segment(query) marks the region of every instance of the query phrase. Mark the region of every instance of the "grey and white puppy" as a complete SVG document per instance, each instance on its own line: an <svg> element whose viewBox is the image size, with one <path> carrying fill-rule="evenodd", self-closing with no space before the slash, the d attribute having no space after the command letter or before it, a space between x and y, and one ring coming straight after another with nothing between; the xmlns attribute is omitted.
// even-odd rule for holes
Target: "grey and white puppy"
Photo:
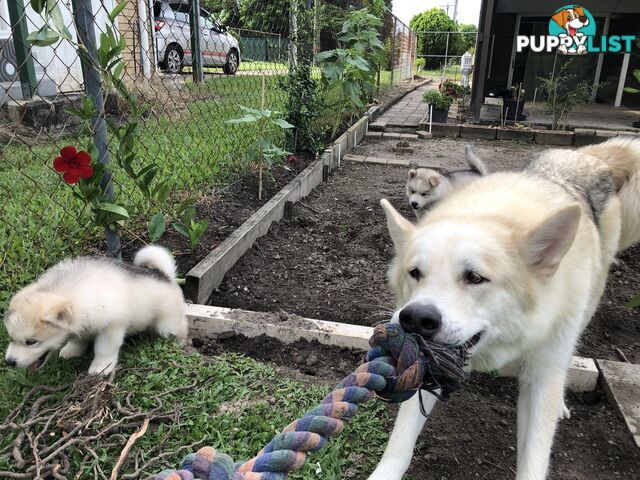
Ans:
<svg viewBox="0 0 640 480"><path fill-rule="evenodd" d="M419 221L429 208L456 190L480 177L488 174L488 170L485 164L473 151L468 144L465 148L465 154L469 169L449 172L443 174L428 168L411 169L408 174L408 178L406 186L406 194L410 204Z"/></svg>

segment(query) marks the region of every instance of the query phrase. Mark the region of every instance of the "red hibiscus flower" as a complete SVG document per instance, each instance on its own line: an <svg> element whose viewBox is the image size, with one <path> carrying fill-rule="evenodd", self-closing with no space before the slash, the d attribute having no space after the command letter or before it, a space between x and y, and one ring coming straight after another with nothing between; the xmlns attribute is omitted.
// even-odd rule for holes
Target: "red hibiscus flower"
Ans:
<svg viewBox="0 0 640 480"><path fill-rule="evenodd" d="M288 163L292 165L296 165L298 163L299 159L297 156L293 155L289 155L287 158Z"/></svg>
<svg viewBox="0 0 640 480"><path fill-rule="evenodd" d="M86 179L93 176L93 169L90 164L91 160L90 154L85 151L78 152L74 146L65 146L60 151L60 155L54 159L53 166L54 170L63 174L63 178L65 182L71 185L76 184L80 178Z"/></svg>

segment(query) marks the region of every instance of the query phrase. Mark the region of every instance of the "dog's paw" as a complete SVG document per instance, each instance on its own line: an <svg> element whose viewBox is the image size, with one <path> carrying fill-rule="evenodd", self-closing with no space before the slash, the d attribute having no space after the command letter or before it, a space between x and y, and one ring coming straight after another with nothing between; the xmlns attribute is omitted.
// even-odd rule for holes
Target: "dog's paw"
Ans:
<svg viewBox="0 0 640 480"><path fill-rule="evenodd" d="M82 356L86 349L86 344L74 342L70 341L60 350L59 355L61 358L66 359L76 358Z"/></svg>
<svg viewBox="0 0 640 480"><path fill-rule="evenodd" d="M114 369L116 365L116 361L104 360L100 360L94 359L89 369L88 373L91 375L107 375L111 373Z"/></svg>
<svg viewBox="0 0 640 480"><path fill-rule="evenodd" d="M566 405L564 401L563 401L560 407L558 414L558 419L561 420L566 419L570 419L571 415L571 413L569 409Z"/></svg>

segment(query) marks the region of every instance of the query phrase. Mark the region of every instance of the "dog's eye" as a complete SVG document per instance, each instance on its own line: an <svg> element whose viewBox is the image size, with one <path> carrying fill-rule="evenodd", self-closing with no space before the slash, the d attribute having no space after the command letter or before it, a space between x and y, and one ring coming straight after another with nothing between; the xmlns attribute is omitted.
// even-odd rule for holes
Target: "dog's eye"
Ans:
<svg viewBox="0 0 640 480"><path fill-rule="evenodd" d="M464 275L464 279L466 283L471 284L479 284L490 281L476 272L472 271L466 271Z"/></svg>
<svg viewBox="0 0 640 480"><path fill-rule="evenodd" d="M410 190L410 194L412 195L416 192L414 190Z"/></svg>
<svg viewBox="0 0 640 480"><path fill-rule="evenodd" d="M425 193L422 193L423 198L424 197L428 196L428 192L423 192Z"/></svg>
<svg viewBox="0 0 640 480"><path fill-rule="evenodd" d="M38 341L34 339L29 339L24 343L28 346L32 346L38 343Z"/></svg>
<svg viewBox="0 0 640 480"><path fill-rule="evenodd" d="M418 268L414 268L409 271L409 275L414 279L417 281L421 279L422 277L422 273Z"/></svg>

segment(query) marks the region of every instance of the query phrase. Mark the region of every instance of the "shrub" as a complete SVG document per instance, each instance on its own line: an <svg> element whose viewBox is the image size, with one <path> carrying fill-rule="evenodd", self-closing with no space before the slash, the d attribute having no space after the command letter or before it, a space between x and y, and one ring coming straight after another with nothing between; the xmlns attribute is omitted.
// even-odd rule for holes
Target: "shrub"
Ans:
<svg viewBox="0 0 640 480"><path fill-rule="evenodd" d="M449 45L447 50L447 32L457 32L459 27L457 23L449 17L443 9L439 8L433 8L413 17L410 23L410 27L414 32L418 33L418 55L444 55L448 51L449 55L455 55L463 48L460 34L449 35ZM438 32L440 33L419 34L423 32Z"/></svg>
<svg viewBox="0 0 640 480"><path fill-rule="evenodd" d="M423 96L423 100L436 109L444 110L448 110L451 105L453 101L453 97L442 93L436 90L427 90Z"/></svg>
<svg viewBox="0 0 640 480"><path fill-rule="evenodd" d="M591 99L594 88L598 88L603 84L593 85L586 81L577 81L577 75L568 73L568 69L573 61L569 60L561 66L557 72L552 72L549 77L537 77L540 82L540 86L546 98L544 109L545 113L551 117L552 123L552 130L558 130L565 124L565 120L568 114L578 105L589 103Z"/></svg>

